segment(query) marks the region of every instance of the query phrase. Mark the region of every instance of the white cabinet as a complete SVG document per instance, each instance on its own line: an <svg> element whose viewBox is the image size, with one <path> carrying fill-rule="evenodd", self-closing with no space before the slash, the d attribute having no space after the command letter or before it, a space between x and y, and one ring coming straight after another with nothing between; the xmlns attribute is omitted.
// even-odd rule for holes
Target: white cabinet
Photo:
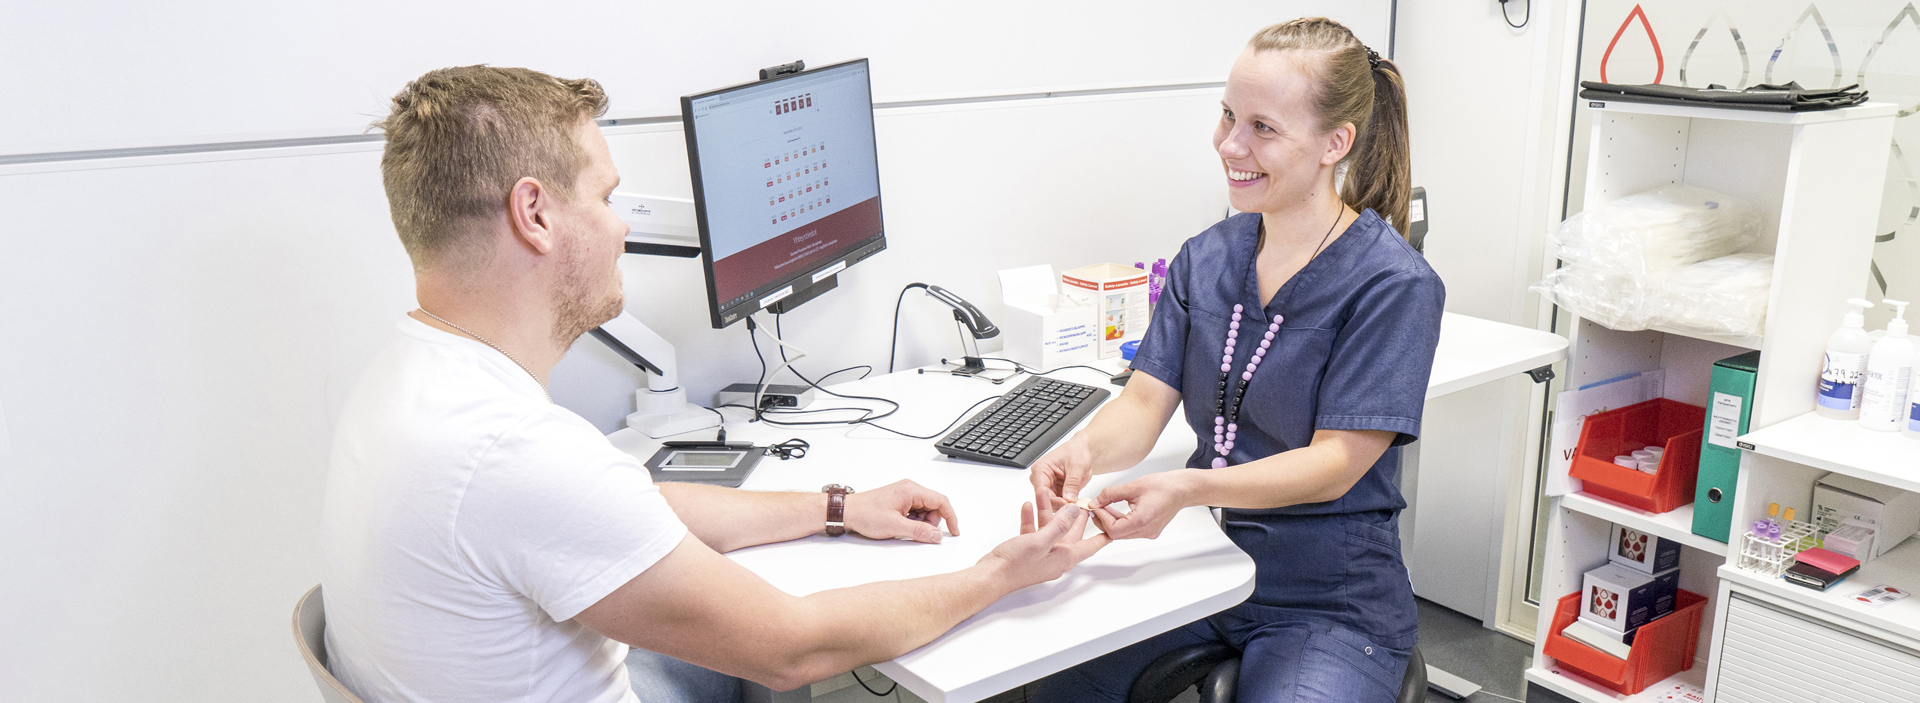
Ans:
<svg viewBox="0 0 1920 703"><path fill-rule="evenodd" d="M1774 255L1774 268L1763 335L1734 338L1687 335L1669 330L1618 331L1575 317L1571 326L1566 387L1575 388L1629 374L1663 370L1665 398L1705 407L1713 362L1752 349L1761 351L1750 425L1756 436L1811 416L1817 376L1827 336L1842 318L1846 298L1859 297L1868 268L1896 106L1877 103L1818 113L1775 113L1606 102L1586 104L1594 113L1584 202L1589 209L1614 199L1670 184L1700 186L1736 196L1758 205L1765 220L1761 238L1747 250ZM1693 668L1635 698L1648 698L1678 682L1714 690L1712 674L1732 675L1739 667L1714 668L1724 651L1719 623L1728 619L1728 594L1758 586L1771 592L1802 588L1755 578L1728 581L1727 544L1691 534L1692 505L1658 516L1582 493L1553 497L1549 509L1536 656L1527 680L1578 700L1613 701L1621 698L1562 670L1542 651L1558 598L1578 590L1583 572L1604 563L1609 523L1617 523L1683 543L1681 588L1710 598ZM1772 501L1808 514L1812 482L1827 469L1806 465L1783 449L1780 453L1746 452L1734 497L1734 536ZM1915 463L1920 463L1920 443L1911 443ZM1889 561L1894 564L1920 565L1916 559ZM1907 479L1920 484L1920 466Z"/></svg>

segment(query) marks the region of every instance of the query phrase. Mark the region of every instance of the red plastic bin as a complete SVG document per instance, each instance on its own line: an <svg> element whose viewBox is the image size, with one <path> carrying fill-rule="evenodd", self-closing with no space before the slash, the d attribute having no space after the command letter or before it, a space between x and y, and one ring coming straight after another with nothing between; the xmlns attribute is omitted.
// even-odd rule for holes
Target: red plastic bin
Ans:
<svg viewBox="0 0 1920 703"><path fill-rule="evenodd" d="M1694 501L1705 408L1660 398L1586 417L1569 475L1584 481L1584 492L1653 513L1665 513ZM1654 475L1614 464L1613 458L1652 445L1664 446L1665 451Z"/></svg>
<svg viewBox="0 0 1920 703"><path fill-rule="evenodd" d="M1627 659L1623 660L1565 637L1561 633L1577 616L1582 593L1576 592L1560 598L1544 650L1545 654L1556 659L1560 669L1578 674L1600 686L1624 695L1632 695L1679 672L1688 670L1694 666L1698 636L1706 597L1684 590L1677 590L1675 612L1643 625L1638 629Z"/></svg>

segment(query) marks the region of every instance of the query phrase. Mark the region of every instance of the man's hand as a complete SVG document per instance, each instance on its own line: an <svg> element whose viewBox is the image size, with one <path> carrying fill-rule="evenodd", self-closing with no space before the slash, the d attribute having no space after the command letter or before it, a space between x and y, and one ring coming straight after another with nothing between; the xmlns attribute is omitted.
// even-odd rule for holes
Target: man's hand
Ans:
<svg viewBox="0 0 1920 703"><path fill-rule="evenodd" d="M1077 501L1079 492L1088 482L1092 473L1092 458L1083 433L1063 442L1034 463L1030 469L1030 480L1035 490L1035 503L1038 507L1038 521L1043 524L1051 524L1054 514L1055 498L1070 504Z"/></svg>
<svg viewBox="0 0 1920 703"><path fill-rule="evenodd" d="M959 535L957 517L948 499L941 494L925 488L909 480L902 480L872 491L858 492L846 496L844 520L848 530L872 539L906 538L922 543L938 543L943 539L940 525L943 520L951 534Z"/></svg>
<svg viewBox="0 0 1920 703"><path fill-rule="evenodd" d="M1135 480L1105 488L1094 502L1096 519L1101 530L1114 539L1143 538L1150 539L1157 538L1175 515L1190 504L1191 482L1198 470L1184 469L1145 475ZM1128 503L1129 511L1116 519L1108 506L1123 501Z"/></svg>
<svg viewBox="0 0 1920 703"><path fill-rule="evenodd" d="M1036 529L1033 503L1023 503L1021 517L1021 535L1000 544L980 560L980 564L992 566L1013 584L1016 589L1050 581L1059 577L1112 541L1105 533L1083 539L1089 513L1075 505L1067 505L1057 511L1052 521Z"/></svg>

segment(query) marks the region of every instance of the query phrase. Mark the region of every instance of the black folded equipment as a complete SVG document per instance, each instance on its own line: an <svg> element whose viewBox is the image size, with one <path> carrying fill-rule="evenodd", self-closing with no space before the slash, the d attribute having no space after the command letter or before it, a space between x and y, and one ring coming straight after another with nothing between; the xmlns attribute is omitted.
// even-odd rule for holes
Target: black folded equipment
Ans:
<svg viewBox="0 0 1920 703"><path fill-rule="evenodd" d="M1856 84L1833 89L1805 89L1793 81L1783 85L1759 84L1739 91L1715 84L1700 88L1655 84L1625 85L1588 81L1582 81L1581 99L1785 112L1794 112L1836 109L1856 105L1867 101L1868 92Z"/></svg>

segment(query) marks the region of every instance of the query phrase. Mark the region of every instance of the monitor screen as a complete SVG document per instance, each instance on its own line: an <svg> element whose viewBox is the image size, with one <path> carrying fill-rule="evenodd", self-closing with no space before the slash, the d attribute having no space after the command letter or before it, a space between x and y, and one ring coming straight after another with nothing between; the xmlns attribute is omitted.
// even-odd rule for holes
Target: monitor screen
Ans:
<svg viewBox="0 0 1920 703"><path fill-rule="evenodd" d="M867 60L857 60L682 98L682 110L713 325L717 329L814 286L885 247Z"/></svg>

